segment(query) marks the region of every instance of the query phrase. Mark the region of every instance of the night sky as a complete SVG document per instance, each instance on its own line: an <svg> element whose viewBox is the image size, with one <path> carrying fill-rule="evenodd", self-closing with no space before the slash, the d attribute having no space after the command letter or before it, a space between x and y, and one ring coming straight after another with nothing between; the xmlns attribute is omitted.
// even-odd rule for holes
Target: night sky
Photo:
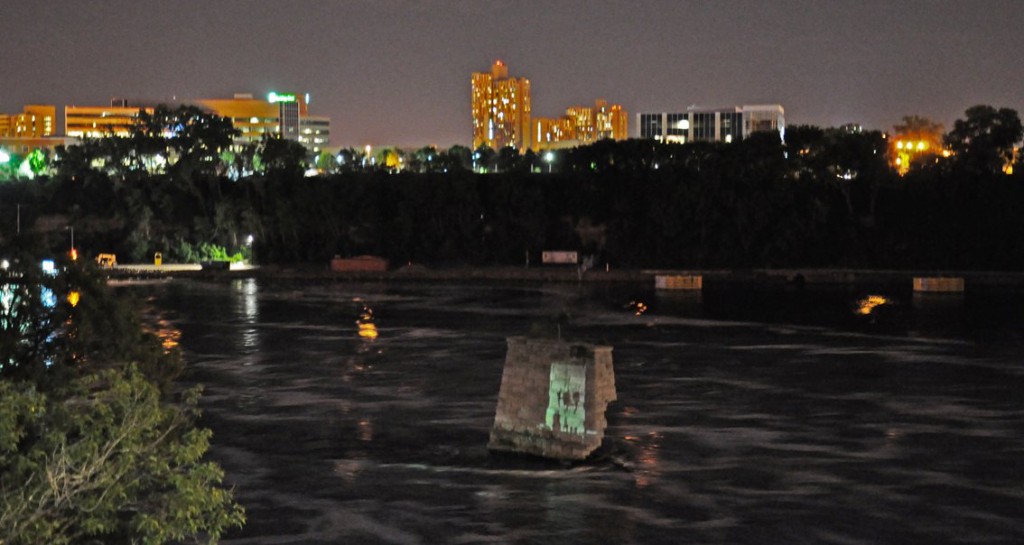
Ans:
<svg viewBox="0 0 1024 545"><path fill-rule="evenodd" d="M150 100L229 97L238 91L264 95L271 90L311 94L311 114L332 117L332 145L445 145L470 143L470 72L487 71L494 58L504 59L513 75L531 79L534 116L559 116L565 107L604 98L623 104L630 114L630 135L634 134L635 112L763 103L782 103L789 123L835 126L850 122L885 131L909 113L928 117L949 127L970 106L981 103L1024 111L1024 4L1018 0L941 2L875 1L757 1L751 2L652 0L618 1L378 0L178 1L166 0L3 0L0 4L0 50L4 54L0 112L18 112L25 103L57 104L61 124L63 104L104 105L113 96Z"/></svg>

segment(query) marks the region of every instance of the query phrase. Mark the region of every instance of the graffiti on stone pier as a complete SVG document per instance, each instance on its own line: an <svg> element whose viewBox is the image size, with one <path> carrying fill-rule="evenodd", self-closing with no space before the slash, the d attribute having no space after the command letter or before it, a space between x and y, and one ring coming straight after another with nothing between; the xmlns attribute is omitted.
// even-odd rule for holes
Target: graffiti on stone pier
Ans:
<svg viewBox="0 0 1024 545"><path fill-rule="evenodd" d="M600 446L606 426L605 413L608 403L616 399L614 373L610 347L548 339L513 337L509 339L494 423L488 447L493 450L515 452L569 460L582 460Z"/></svg>

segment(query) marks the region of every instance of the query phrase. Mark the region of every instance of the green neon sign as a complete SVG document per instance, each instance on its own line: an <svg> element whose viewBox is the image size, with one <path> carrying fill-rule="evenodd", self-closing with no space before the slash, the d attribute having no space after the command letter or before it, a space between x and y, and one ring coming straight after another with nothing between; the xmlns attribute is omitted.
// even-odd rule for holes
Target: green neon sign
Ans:
<svg viewBox="0 0 1024 545"><path fill-rule="evenodd" d="M274 103L285 102L295 102L297 97L293 94L270 92L268 95L268 102Z"/></svg>

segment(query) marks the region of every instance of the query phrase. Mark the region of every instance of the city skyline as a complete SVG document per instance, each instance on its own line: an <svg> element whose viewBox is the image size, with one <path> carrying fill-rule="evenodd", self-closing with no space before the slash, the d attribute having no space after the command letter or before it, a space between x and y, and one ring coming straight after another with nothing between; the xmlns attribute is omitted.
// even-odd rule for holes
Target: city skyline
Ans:
<svg viewBox="0 0 1024 545"><path fill-rule="evenodd" d="M103 105L113 97L160 100L279 91L311 94L311 109L332 119L332 145L467 145L473 140L468 75L501 58L531 82L534 117L558 117L568 104L588 104L596 97L609 97L630 112L680 110L689 106L716 107L732 104L776 103L785 105L788 123L833 126L857 122L869 129L890 130L904 115L922 115L949 127L970 106L982 103L1024 111L1024 72L1016 55L1016 34L1024 24L1024 11L1010 1L885 3L799 2L722 2L713 4L663 1L589 2L478 1L474 2L349 1L278 4L235 1L166 4L149 0L85 3L53 0L42 13L37 4L18 0L5 7L5 18L26 23L11 26L0 38L10 74L0 90L0 112L17 112L27 104Z"/></svg>

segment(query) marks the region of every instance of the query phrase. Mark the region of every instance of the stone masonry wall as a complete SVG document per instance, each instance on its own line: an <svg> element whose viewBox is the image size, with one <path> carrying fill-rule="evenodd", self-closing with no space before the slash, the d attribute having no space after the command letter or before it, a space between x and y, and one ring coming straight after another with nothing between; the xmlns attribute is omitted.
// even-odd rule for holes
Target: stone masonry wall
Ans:
<svg viewBox="0 0 1024 545"><path fill-rule="evenodd" d="M582 460L601 445L606 425L605 413L608 403L616 399L614 372L610 347L548 339L533 339L522 337L507 338L508 346L494 423L488 447L493 450L517 452L558 459Z"/></svg>

